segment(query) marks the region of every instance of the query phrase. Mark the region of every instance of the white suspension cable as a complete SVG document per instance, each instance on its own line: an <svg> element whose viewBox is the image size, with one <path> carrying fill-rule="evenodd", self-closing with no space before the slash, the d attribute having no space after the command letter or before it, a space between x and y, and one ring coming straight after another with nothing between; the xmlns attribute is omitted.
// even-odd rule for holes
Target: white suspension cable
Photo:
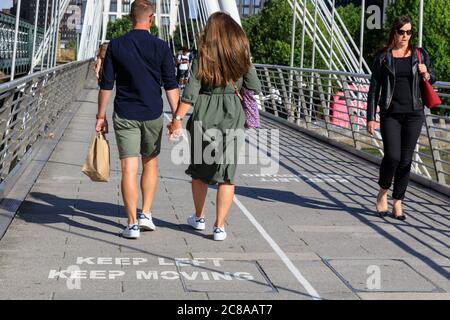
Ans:
<svg viewBox="0 0 450 320"><path fill-rule="evenodd" d="M50 23L51 25L49 42L49 46L47 49L47 69L48 69L52 66L51 53L51 52L53 48L54 32L55 26L54 28L55 18L55 0L52 0L51 17Z"/></svg>
<svg viewBox="0 0 450 320"><path fill-rule="evenodd" d="M178 25L179 35L180 33L181 46L184 47L183 34L182 30L182 26L180 17L180 13L178 9L177 14L179 23Z"/></svg>
<svg viewBox="0 0 450 320"><path fill-rule="evenodd" d="M322 59L328 64L328 59L324 58L323 59L324 53L329 54L328 45L326 47L323 43L328 43L327 39L318 27L314 32L314 19L312 15L308 12L309 11L302 9L306 7L306 0L305 1L303 8L298 8L302 15L302 28L308 35L310 39L313 39L314 35L316 36L316 43L318 44L318 48L316 45L316 49L319 49L319 53ZM345 53L340 53L343 55L339 58L335 52L331 53L335 55L336 59L332 64L339 64L339 67L336 67L336 70L348 70L348 67L344 67L341 60L344 60L344 63L348 63L348 59L346 58ZM302 53L304 53L304 42L302 48ZM292 5L291 0L289 0L290 4ZM299 17L298 11L296 16ZM303 37L303 31L302 34Z"/></svg>
<svg viewBox="0 0 450 320"><path fill-rule="evenodd" d="M21 0L18 0L17 6L15 26L14 40L13 49L12 65L11 70L10 81L14 80L15 74L16 59L18 40L18 33L20 21L20 16Z"/></svg>
<svg viewBox="0 0 450 320"><path fill-rule="evenodd" d="M201 29L199 23L201 22L201 18L199 22L199 20L200 14L198 10L197 1L198 0L192 0L193 4L193 7L196 14L196 21L197 29L197 33L199 36L202 28L203 30L203 26Z"/></svg>
<svg viewBox="0 0 450 320"><path fill-rule="evenodd" d="M44 52L44 45L46 41L47 28L48 12L48 4L49 0L46 0L46 7L45 16L44 33L44 38L42 42L41 42L43 50ZM41 70L43 70L44 56L43 52L42 54L41 61ZM38 54L39 53L36 53L36 57Z"/></svg>
<svg viewBox="0 0 450 320"><path fill-rule="evenodd" d="M205 1L206 0L200 0L201 7L202 11L201 9L203 19L204 27L206 26L208 18L208 10L207 5Z"/></svg>
<svg viewBox="0 0 450 320"><path fill-rule="evenodd" d="M305 40L306 22L306 12L307 0L304 0L303 5L302 24L302 28L301 47L301 53L300 68L303 68L304 66L304 46ZM294 11L294 14L297 15L297 13L298 12Z"/></svg>
<svg viewBox="0 0 450 320"><path fill-rule="evenodd" d="M290 66L293 67L294 65L294 60L295 46L296 28L296 15L295 15L297 7L297 0L294 0L294 9L292 16L293 16L292 21L291 41L291 51Z"/></svg>
<svg viewBox="0 0 450 320"><path fill-rule="evenodd" d="M171 5L173 5L173 1L169 2L169 0L164 0L163 2L163 6L166 13L168 14L169 18L169 23L167 24L165 24L165 29L167 36L167 41L170 48L170 42L172 45L172 49L174 56L175 54L175 49L173 33L171 36L170 24L171 25L170 21L171 17L170 12L171 14Z"/></svg>
<svg viewBox="0 0 450 320"><path fill-rule="evenodd" d="M187 44L189 49L191 47L190 45L189 32L187 24L186 13L185 11L184 0L181 0L183 16L184 18L184 24L187 40Z"/></svg>
<svg viewBox="0 0 450 320"><path fill-rule="evenodd" d="M174 38L171 36L170 27L170 2L169 4L168 0L165 0L164 5L167 15L168 13L169 18L168 23L165 24L165 27L167 35L167 42L170 43L171 38Z"/></svg>
<svg viewBox="0 0 450 320"><path fill-rule="evenodd" d="M188 14L190 17L191 26L193 38L194 44L195 49L197 49L197 45L196 36L194 29L194 24L191 14L191 9L189 0L188 1Z"/></svg>
<svg viewBox="0 0 450 320"><path fill-rule="evenodd" d="M108 14L110 10L110 0L102 0L100 1L104 1L103 7L103 11L102 18L103 16L102 29L102 38L101 43L104 43L106 40L107 31L108 21L109 19Z"/></svg>
<svg viewBox="0 0 450 320"><path fill-rule="evenodd" d="M36 8L35 19L34 28L33 43L31 55L32 60L31 61L31 67L29 73L33 73L35 64L35 53L36 47L37 29L38 16L39 10L40 0L36 0Z"/></svg>
<svg viewBox="0 0 450 320"><path fill-rule="evenodd" d="M56 66L57 60L58 42L58 37L60 24L60 20L59 18L61 11L61 0L57 0L57 7L56 16L57 20L55 33L54 48L53 64L52 65L53 67Z"/></svg>

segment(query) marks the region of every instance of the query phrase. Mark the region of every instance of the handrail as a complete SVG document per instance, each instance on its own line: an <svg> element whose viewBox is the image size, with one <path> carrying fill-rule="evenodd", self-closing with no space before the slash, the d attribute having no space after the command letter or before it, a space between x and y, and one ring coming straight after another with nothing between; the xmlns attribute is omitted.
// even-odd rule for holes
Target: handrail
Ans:
<svg viewBox="0 0 450 320"><path fill-rule="evenodd" d="M19 79L9 82L0 85L0 187L3 187L17 165L22 163L32 149L33 145L43 137L47 136L58 124L64 113L68 104L74 101L84 84L89 71L90 60L73 62L29 75Z"/></svg>
<svg viewBox="0 0 450 320"><path fill-rule="evenodd" d="M283 66L260 64L255 64L258 75L261 80L263 92L260 96L260 106L262 110L296 125L313 133L350 146L359 152L380 158L383 154L381 134L378 129L373 137L366 132L366 106L370 75L338 71L289 67ZM450 82L439 81L433 85L443 101L437 114L431 113L429 109L425 108L425 122L414 154L412 171L425 178L448 187L450 183L450 121L449 117L450 105Z"/></svg>

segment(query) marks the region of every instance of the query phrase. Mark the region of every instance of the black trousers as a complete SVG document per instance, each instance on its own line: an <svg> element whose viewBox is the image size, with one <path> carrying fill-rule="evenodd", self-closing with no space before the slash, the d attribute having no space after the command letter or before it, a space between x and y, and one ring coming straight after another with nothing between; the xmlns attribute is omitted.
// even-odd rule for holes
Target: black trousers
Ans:
<svg viewBox="0 0 450 320"><path fill-rule="evenodd" d="M424 113L422 111L418 112L393 114L382 114L380 118L380 129L384 146L384 156L381 163L378 183L381 188L385 189L389 189L394 179L394 185L392 197L399 200L403 199L409 182L409 178L413 154L417 141L419 137L424 119Z"/></svg>

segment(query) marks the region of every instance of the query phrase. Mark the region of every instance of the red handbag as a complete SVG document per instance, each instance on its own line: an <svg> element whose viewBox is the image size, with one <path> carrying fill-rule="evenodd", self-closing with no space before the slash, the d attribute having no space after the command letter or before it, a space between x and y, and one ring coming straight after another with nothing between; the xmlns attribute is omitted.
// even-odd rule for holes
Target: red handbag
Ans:
<svg viewBox="0 0 450 320"><path fill-rule="evenodd" d="M420 87L421 91L421 95L423 103L429 108L431 109L436 107L442 104L442 102L440 98L434 90L432 86L429 82L430 81L422 79ZM419 64L421 64L421 56L419 48L416 48L416 52L418 57Z"/></svg>

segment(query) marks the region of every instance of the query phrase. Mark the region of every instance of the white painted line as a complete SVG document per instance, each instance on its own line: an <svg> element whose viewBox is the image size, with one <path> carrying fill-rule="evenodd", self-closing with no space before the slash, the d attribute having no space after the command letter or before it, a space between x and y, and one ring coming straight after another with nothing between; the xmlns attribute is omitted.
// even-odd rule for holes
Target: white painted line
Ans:
<svg viewBox="0 0 450 320"><path fill-rule="evenodd" d="M278 255L287 267L293 274L300 283L306 290L311 297L315 300L320 300L321 298L317 292L312 286L305 278L281 249L278 245L270 236L254 217L247 209L238 199L235 195L234 197L234 201L244 214L260 233Z"/></svg>
<svg viewBox="0 0 450 320"><path fill-rule="evenodd" d="M305 278L281 249L278 245L270 236L254 217L240 201L234 195L234 201L244 214L255 227L259 231L263 237L277 254L292 273L295 277L306 290L311 297L315 300L320 300L321 298L317 292L312 286ZM164 112L165 117L171 122L171 118ZM188 139L183 134L184 139Z"/></svg>

